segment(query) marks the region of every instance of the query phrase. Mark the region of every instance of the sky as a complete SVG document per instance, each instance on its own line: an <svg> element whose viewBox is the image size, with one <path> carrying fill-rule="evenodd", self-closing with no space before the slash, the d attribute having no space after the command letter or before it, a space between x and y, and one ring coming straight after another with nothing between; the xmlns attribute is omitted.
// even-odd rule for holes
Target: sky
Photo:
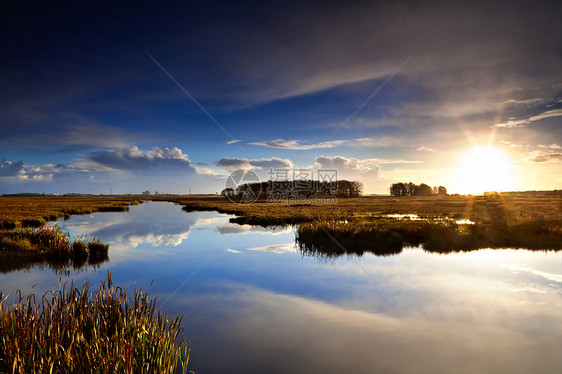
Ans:
<svg viewBox="0 0 562 374"><path fill-rule="evenodd" d="M337 179L361 180L366 194L388 194L390 184L402 181L445 186L450 193L479 193L490 190L549 190L562 188L562 27L560 2L486 1L348 1L160 2L138 1L29 2L5 1L0 6L0 193L33 192L60 193L137 193L147 190L165 193L219 193L224 187L229 174L238 169L251 170L265 181L272 169L337 170Z"/></svg>

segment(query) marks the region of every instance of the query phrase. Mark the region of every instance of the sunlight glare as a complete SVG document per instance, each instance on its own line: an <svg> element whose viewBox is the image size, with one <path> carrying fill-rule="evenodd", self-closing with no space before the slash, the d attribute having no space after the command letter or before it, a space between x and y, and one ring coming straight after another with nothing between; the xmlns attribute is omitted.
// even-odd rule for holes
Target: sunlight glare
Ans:
<svg viewBox="0 0 562 374"><path fill-rule="evenodd" d="M510 190L511 168L511 163L505 153L497 149L489 147L476 147L464 154L459 169L459 180L461 184L462 193L479 194L489 191L505 191Z"/></svg>

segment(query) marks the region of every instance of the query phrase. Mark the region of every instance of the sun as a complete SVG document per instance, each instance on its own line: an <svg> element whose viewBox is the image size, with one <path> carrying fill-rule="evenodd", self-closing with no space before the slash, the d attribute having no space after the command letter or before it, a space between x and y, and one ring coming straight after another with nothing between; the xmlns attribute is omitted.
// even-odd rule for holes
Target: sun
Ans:
<svg viewBox="0 0 562 374"><path fill-rule="evenodd" d="M460 165L458 170L459 174L460 189L462 193L479 194L488 191L505 191L510 190L511 174L511 163L507 155L503 152L490 146L485 147L476 147L463 154Z"/></svg>

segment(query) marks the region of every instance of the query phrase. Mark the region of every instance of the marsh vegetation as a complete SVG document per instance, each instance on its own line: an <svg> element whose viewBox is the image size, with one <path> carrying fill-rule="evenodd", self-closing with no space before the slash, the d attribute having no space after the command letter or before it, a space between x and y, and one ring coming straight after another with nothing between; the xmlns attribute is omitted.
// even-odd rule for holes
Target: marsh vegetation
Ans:
<svg viewBox="0 0 562 374"><path fill-rule="evenodd" d="M162 310L157 310L155 302L145 291L137 290L131 299L127 291L114 285L109 274L106 282L102 282L98 291L91 291L89 282L78 288L71 281L41 296L30 294L25 298L21 297L10 305L4 305L4 296L0 290L0 372L45 373L97 372L102 373L176 373L178 368L187 369L189 344L180 336L182 316L178 315L170 319Z"/></svg>
<svg viewBox="0 0 562 374"><path fill-rule="evenodd" d="M96 266L108 260L108 252L109 244L103 243L100 239L95 237L91 239L84 235L76 238L71 242L69 232L64 232L57 226L50 227L46 226L36 229L30 228L6 231L0 231L0 272L9 272L14 270L25 269L35 266L47 266L56 271L63 271L72 267L77 270L90 266Z"/></svg>
<svg viewBox="0 0 562 374"><path fill-rule="evenodd" d="M215 210L241 212L237 217L209 212L184 213L179 206L163 202L147 202L126 213L75 216L57 224L74 235L87 234L111 243L111 264L101 264L102 269L110 268L120 285L141 285L145 289L151 279L156 279L150 290L171 315L186 314L181 324L196 350L189 368L198 372L235 372L256 373L293 370L297 366L308 372L384 371L390 366L404 372L421 363L435 372L456 370L467 362L466 357L479 357L477 371L500 372L508 361L525 373L531 366L542 372L551 372L561 363L555 345L542 343L560 339L560 315L552 301L560 287L560 252L505 249L464 253L463 240L477 247L493 239L498 243L530 241L529 248L555 248L559 241L560 197L548 194L531 196L369 197L337 200L337 204L233 204L221 197L149 197L153 200L185 201L187 210ZM16 289L33 290L41 296L61 277L82 284L82 278L98 285L105 275L99 271L56 273L48 269L2 274L2 291L10 293L10 302L18 301ZM244 224L250 218L264 226L294 222L301 228L274 230ZM451 361L445 369L430 358L450 346ZM291 362L265 359L275 352L287 352ZM295 230L303 245L300 252L294 246ZM383 347L365 356L361 347ZM109 356L101 365L122 365ZM406 352L413 359L402 366L400 358ZM407 316L393 298L416 319L410 323ZM529 315L546 323L529 325ZM462 252L442 256L430 252L448 253L451 248ZM73 250L80 258L84 246L78 244ZM421 243L418 248L402 248L406 243ZM501 222L484 233L487 222ZM60 357L60 348L51 350L53 357ZM441 331L457 331L463 328L455 337ZM336 343L341 355L332 355ZM295 335L304 342L295 346ZM494 230L499 230L495 239L490 236Z"/></svg>
<svg viewBox="0 0 562 374"><path fill-rule="evenodd" d="M396 252L406 245L423 245L424 249L443 253L453 251L509 247L535 249L562 249L562 193L558 191L542 192L493 194L481 196L424 196L339 198L336 204L294 204L272 203L262 200L249 204L236 204L221 197L165 199L182 205L185 211L201 211L210 210L237 215L230 222L251 225L274 226L299 224L297 242L303 251L323 251L334 254L344 251L350 253L362 253L366 251L384 254ZM416 220L406 218L416 215ZM395 218L403 215L405 219Z"/></svg>
<svg viewBox="0 0 562 374"><path fill-rule="evenodd" d="M20 196L2 196L0 199L0 229L13 229L29 227L42 227L46 222L56 220L62 217L68 218L72 215L90 214L97 212L123 212L128 211L130 205L137 205L143 202L139 199L134 197L116 196L63 197L55 196L36 197Z"/></svg>

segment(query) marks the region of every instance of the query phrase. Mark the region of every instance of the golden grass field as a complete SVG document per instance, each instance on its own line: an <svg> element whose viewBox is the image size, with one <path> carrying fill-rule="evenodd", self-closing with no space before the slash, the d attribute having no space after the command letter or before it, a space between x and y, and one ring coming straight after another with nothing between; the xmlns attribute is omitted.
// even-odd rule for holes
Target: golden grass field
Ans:
<svg viewBox="0 0 562 374"><path fill-rule="evenodd" d="M261 224L294 223L328 220L344 220L353 221L377 219L387 214L415 214L423 218L441 218L468 219L476 223L483 224L495 223L499 219L505 219L511 224L534 221L555 220L562 220L562 194L552 192L540 194L536 193L489 196L449 196L405 197L373 196L353 198L338 198L336 204L290 204L278 203L272 204L262 200L248 204L234 203L223 197L199 197L153 198L153 200L173 201L184 206L186 210L215 210L240 216L244 218L241 222Z"/></svg>
<svg viewBox="0 0 562 374"><path fill-rule="evenodd" d="M426 250L445 252L483 248L497 248L562 249L562 194L557 191L536 193L510 193L485 196L455 196L399 197L381 196L350 198L339 198L335 204L288 204L259 201L249 204L236 204L222 197L185 197L160 199L182 204L185 211L211 210L238 215L231 222L266 226L300 224L297 230L297 241L302 250L331 256L346 253L361 253L365 250L380 254L396 253L405 245L422 245ZM387 216L391 214L415 214L414 219L398 219ZM460 220L469 220L471 224L460 224Z"/></svg>
<svg viewBox="0 0 562 374"><path fill-rule="evenodd" d="M183 206L186 211L212 210L237 215L230 220L235 223L268 226L299 224L297 239L304 249L324 250L328 243L345 242L347 248L375 248L389 246L395 249L407 244L415 245L423 244L425 248L439 251L469 249L488 247L511 247L541 249L562 249L562 194L559 190L546 192L507 193L485 196L445 196L411 197L372 196L353 198L338 198L334 204L301 204L271 203L261 200L248 204L234 203L222 196L164 196L160 197L120 196L54 197L0 197L0 228L37 227L63 216L108 211L126 211L129 205L139 204L142 200L169 201ZM388 214L414 214L420 218L397 220ZM462 225L456 221L465 219L474 224ZM342 250L340 244L331 249ZM325 243L322 248L318 248L318 243Z"/></svg>
<svg viewBox="0 0 562 374"><path fill-rule="evenodd" d="M0 197L0 228L9 229L27 227L39 227L50 221L76 214L88 214L96 212L111 211L127 211L129 205L138 205L141 201L137 198L113 196L85 197L62 197Z"/></svg>

